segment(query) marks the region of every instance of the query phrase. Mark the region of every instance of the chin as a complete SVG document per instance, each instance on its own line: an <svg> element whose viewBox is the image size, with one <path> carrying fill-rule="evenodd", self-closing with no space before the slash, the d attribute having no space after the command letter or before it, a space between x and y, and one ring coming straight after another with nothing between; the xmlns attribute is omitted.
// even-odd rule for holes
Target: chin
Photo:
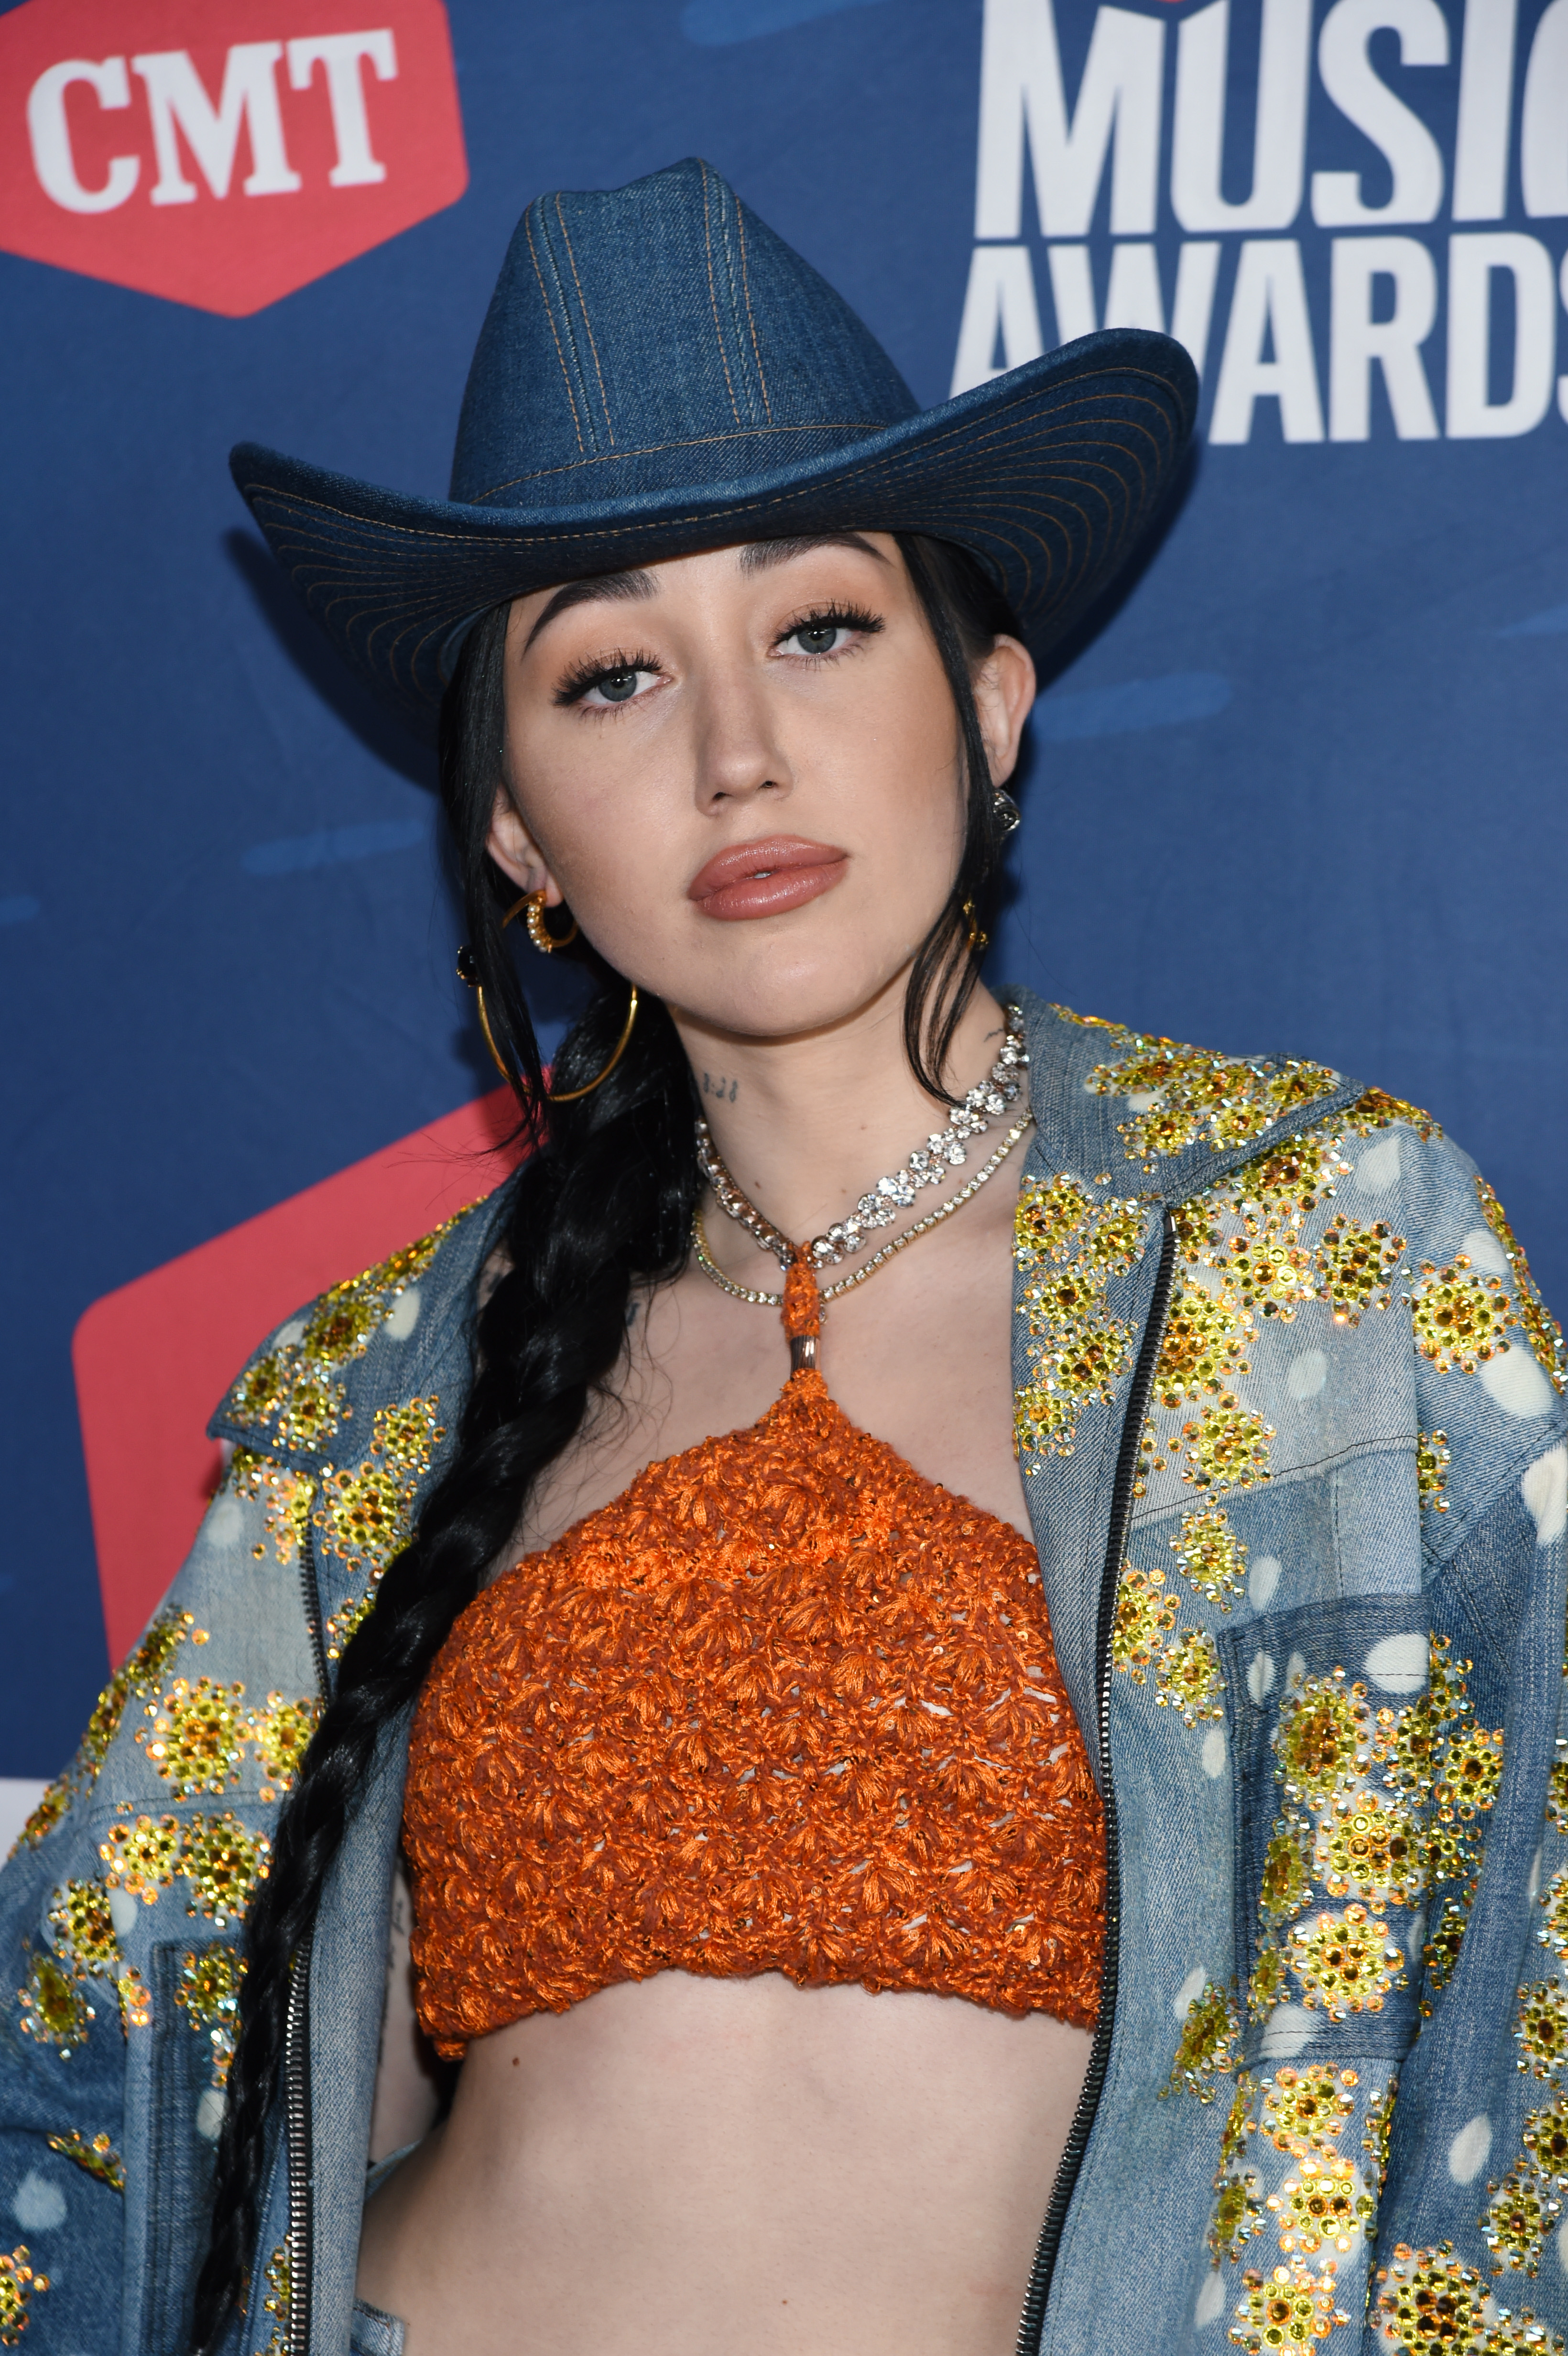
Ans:
<svg viewBox="0 0 1568 2356"><path fill-rule="evenodd" d="M706 1027L752 1039L782 1038L827 1030L864 1013L897 982L908 960L892 971L854 976L812 973L760 981L751 978L728 991L704 991L698 999L682 1001L691 1016Z"/></svg>

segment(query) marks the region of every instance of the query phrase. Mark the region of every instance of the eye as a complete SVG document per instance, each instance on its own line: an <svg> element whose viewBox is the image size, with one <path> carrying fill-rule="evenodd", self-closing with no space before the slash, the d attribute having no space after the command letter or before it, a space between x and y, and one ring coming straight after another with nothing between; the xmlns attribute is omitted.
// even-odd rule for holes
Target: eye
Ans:
<svg viewBox="0 0 1568 2356"><path fill-rule="evenodd" d="M639 680L651 678L654 674L631 669L624 669L603 674L592 682L587 692L587 700L596 700L612 704L624 703L633 700L637 691Z"/></svg>
<svg viewBox="0 0 1568 2356"><path fill-rule="evenodd" d="M637 699L663 675L651 658L619 654L611 659L587 662L568 675L557 691L556 700L559 704L581 704L590 709L604 709L625 705Z"/></svg>
<svg viewBox="0 0 1568 2356"><path fill-rule="evenodd" d="M845 625L828 621L820 621L803 625L790 634L785 643L793 641L802 652L816 657L823 656L837 650L839 644L848 638L850 633Z"/></svg>
<svg viewBox="0 0 1568 2356"><path fill-rule="evenodd" d="M876 616L859 609L837 606L808 615L784 632L777 643L780 651L792 651L815 661L844 653L856 642L880 631L882 625Z"/></svg>

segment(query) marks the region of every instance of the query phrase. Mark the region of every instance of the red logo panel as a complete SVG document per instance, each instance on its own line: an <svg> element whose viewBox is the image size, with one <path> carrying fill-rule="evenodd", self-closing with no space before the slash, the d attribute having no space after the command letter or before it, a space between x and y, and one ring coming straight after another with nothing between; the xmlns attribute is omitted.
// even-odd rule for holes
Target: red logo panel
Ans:
<svg viewBox="0 0 1568 2356"><path fill-rule="evenodd" d="M513 1098L504 1088L458 1110L97 1301L82 1314L72 1340L74 1367L111 1664L116 1667L135 1642L181 1565L221 1472L221 1456L204 1429L225 1388L260 1343L303 1302L423 1235L461 1206L490 1193L516 1165Z"/></svg>
<svg viewBox="0 0 1568 2356"><path fill-rule="evenodd" d="M232 317L251 315L457 200L468 177L447 18L438 0L27 0L0 18L0 249Z"/></svg>

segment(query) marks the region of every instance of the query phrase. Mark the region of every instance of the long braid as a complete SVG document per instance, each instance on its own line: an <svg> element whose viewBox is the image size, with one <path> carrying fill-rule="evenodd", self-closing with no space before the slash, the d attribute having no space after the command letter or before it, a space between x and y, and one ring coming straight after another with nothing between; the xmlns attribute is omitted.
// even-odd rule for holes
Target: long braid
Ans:
<svg viewBox="0 0 1568 2356"><path fill-rule="evenodd" d="M692 1078L674 1025L661 1003L645 999L627 1052L600 1088L546 1112L541 1056L501 926L506 895L485 846L504 744L506 608L483 616L466 638L442 713L442 794L458 851L472 951L496 1045L514 1074L525 1138L538 1149L519 1172L501 1244L505 1270L475 1323L475 1376L450 1464L422 1505L417 1535L384 1572L372 1610L343 1653L338 1679L277 1825L271 1869L247 1919L236 2048L216 2162L209 2244L196 2286L191 2344L199 2356L216 2349L246 2290L281 2081L292 1972L387 1727L415 1699L437 1652L516 1530L532 1484L579 1433L591 1399L609 1387L623 1354L632 1287L668 1280L683 1269L700 1183L694 1151ZM975 561L949 545L900 539L955 692L967 782L963 850L952 894L918 956L906 1004L906 1042L916 1076L936 1096L951 1033L976 980L963 907L985 888L997 841L969 671L1008 620ZM555 1073L578 1087L605 1066L624 1023L625 984L588 951L603 986L560 1046Z"/></svg>

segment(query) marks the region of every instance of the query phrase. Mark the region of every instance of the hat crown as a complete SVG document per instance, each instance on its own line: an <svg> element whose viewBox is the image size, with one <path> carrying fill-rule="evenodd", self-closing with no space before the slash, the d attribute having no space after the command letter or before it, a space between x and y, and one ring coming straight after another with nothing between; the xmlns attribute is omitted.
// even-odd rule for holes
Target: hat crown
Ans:
<svg viewBox="0 0 1568 2356"><path fill-rule="evenodd" d="M451 498L493 509L543 509L709 489L717 477L742 478L825 455L917 412L914 398L875 337L827 282L742 203L711 166L691 157L617 190L549 193L530 204L515 231L468 375L453 462Z"/></svg>

